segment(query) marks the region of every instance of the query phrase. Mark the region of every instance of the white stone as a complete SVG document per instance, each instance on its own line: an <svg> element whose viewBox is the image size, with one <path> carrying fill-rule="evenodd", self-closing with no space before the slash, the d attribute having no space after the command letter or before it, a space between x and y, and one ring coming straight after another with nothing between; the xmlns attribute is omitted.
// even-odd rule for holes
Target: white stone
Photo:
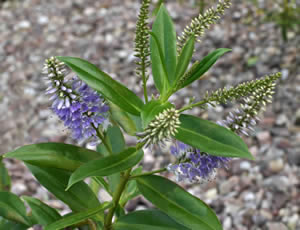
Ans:
<svg viewBox="0 0 300 230"><path fill-rule="evenodd" d="M253 201L255 198L255 194L251 192L249 192L245 194L243 199L246 201Z"/></svg>
<svg viewBox="0 0 300 230"><path fill-rule="evenodd" d="M240 164L240 169L243 170L249 171L251 168L251 163L247 161L242 161Z"/></svg>
<svg viewBox="0 0 300 230"><path fill-rule="evenodd" d="M47 16L43 15L42 15L38 17L38 21L37 21L40 25L44 25L48 23L49 22L49 18Z"/></svg>
<svg viewBox="0 0 300 230"><path fill-rule="evenodd" d="M211 199L212 200L217 198L218 193L216 188L211 188L213 189L209 189L205 194L205 196L207 199Z"/></svg>
<svg viewBox="0 0 300 230"><path fill-rule="evenodd" d="M26 29L30 28L31 24L29 21L25 20L20 22L16 25L17 30L18 29Z"/></svg>

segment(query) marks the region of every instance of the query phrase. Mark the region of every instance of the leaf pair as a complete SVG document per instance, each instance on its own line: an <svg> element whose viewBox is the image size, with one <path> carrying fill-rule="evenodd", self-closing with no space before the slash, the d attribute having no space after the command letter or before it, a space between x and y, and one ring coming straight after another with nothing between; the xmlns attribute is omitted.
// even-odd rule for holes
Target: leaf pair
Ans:
<svg viewBox="0 0 300 230"><path fill-rule="evenodd" d="M159 11L152 28L150 43L151 53L152 69L155 86L162 95L163 100L167 100L169 96L178 90L185 87L201 77L217 60L222 55L231 49L217 49L209 54L194 66L193 70L189 71L185 74L194 52L195 36L192 35L186 43L178 56L177 57L176 38L176 32L172 20L163 4L161 4Z"/></svg>

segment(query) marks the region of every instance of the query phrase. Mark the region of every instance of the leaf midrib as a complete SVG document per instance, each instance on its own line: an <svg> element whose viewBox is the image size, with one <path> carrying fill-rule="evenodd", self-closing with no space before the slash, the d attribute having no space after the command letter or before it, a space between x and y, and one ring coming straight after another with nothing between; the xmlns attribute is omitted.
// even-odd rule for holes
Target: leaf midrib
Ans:
<svg viewBox="0 0 300 230"><path fill-rule="evenodd" d="M103 81L98 78L94 77L92 74L92 73L86 71L81 68L74 65L69 62L68 62L70 66L73 66L73 68L76 68L80 70L84 73L85 73L95 80L95 81L99 81L100 82L116 94L122 99L123 99L123 102L124 102L130 106L134 107L135 110L139 112L140 112L140 108L138 107L134 104L127 102L127 100L124 100L124 97L121 95L116 91L108 85ZM115 84L122 88L123 86L117 82L114 82L114 84ZM128 88L125 87L125 88L121 90L124 90ZM112 100L112 98L109 99ZM111 80L113 80L112 78ZM104 94L103 96L105 96Z"/></svg>
<svg viewBox="0 0 300 230"><path fill-rule="evenodd" d="M128 155L126 155L130 157L125 157L124 159L116 161L115 163L111 164L107 167L106 166L105 170L110 169L120 164L122 165L123 162L135 156L135 153L139 151L137 150L132 153L133 154ZM89 175L84 177L85 178L91 176L96 172L98 172L102 170L103 172L103 167L102 169L94 170L90 173L86 175ZM114 156L110 156L105 159L106 158L99 159L99 161L102 160L108 160L108 158L110 158L114 159L116 157ZM74 182L68 186L69 189L71 185L72 187L72 185L80 180L81 180L82 177L78 177L81 178L74 181L76 182ZM106 176L104 175L93 175L96 176ZM81 167L85 166L86 168L86 165L84 165ZM75 175L77 174L73 174L71 175ZM94 162L93 162L94 164L96 163ZM79 167L78 171L80 169ZM76 180L76 177L75 178Z"/></svg>
<svg viewBox="0 0 300 230"><path fill-rule="evenodd" d="M200 134L192 130L181 127L178 129L181 129L186 132L189 133L194 134L192 135L200 136L204 139L206 140L215 142L222 146L226 146L226 148L229 148L234 150L235 151L241 152L240 150L226 144L224 144L220 142L210 138L206 136ZM212 155L214 154L212 153L208 153ZM237 156L239 155L235 154L233 155Z"/></svg>

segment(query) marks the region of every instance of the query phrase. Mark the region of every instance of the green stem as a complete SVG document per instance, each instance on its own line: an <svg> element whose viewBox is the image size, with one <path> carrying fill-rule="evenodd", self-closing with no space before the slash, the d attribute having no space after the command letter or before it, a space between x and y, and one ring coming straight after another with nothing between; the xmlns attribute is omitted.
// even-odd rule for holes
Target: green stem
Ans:
<svg viewBox="0 0 300 230"><path fill-rule="evenodd" d="M112 198L113 205L109 210L104 222L104 230L111 230L112 220L114 214L116 210L120 200L122 194L126 187L126 185L130 178L130 174L132 170L132 167L125 172L125 174L121 174L121 179L119 184L114 194L113 195L113 200ZM139 150L144 146L144 143L140 143L136 145L136 149Z"/></svg>
<svg viewBox="0 0 300 230"><path fill-rule="evenodd" d="M128 169L122 177L120 183L117 188L116 192L114 193L113 200L113 206L110 208L108 213L105 219L104 230L111 230L112 220L114 213L118 205L119 201L129 179L130 175L132 169Z"/></svg>
<svg viewBox="0 0 300 230"><path fill-rule="evenodd" d="M153 175L154 174L163 172L167 170L166 168L161 168L163 169L160 169L149 172L138 174L130 177L130 179L132 179L142 176Z"/></svg>
<svg viewBox="0 0 300 230"><path fill-rule="evenodd" d="M145 65L143 65L142 68L142 76L143 86L144 94L145 102L148 103L148 97L146 83L147 82L146 77L145 70L146 72L145 67Z"/></svg>
<svg viewBox="0 0 300 230"><path fill-rule="evenodd" d="M88 219L88 224L90 229L93 230L97 230L97 227L95 223L90 219Z"/></svg>
<svg viewBox="0 0 300 230"><path fill-rule="evenodd" d="M107 150L110 154L110 155L114 154L112 153L112 149L111 147L107 142L105 139L104 134L97 128L92 124L92 125L95 130L97 134L97 135L102 142L106 148Z"/></svg>
<svg viewBox="0 0 300 230"><path fill-rule="evenodd" d="M187 110L191 109L195 107L200 106L207 103L209 101L205 100L203 100L194 104L190 104L180 109L179 112L180 113Z"/></svg>

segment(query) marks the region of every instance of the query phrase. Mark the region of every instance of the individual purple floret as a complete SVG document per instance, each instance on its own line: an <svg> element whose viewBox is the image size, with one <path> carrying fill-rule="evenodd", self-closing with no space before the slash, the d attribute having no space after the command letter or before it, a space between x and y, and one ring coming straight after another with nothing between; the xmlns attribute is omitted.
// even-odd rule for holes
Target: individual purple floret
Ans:
<svg viewBox="0 0 300 230"><path fill-rule="evenodd" d="M51 94L50 100L53 101L52 105L52 109L64 123L64 125L72 130L73 137L74 139L83 141L88 140L93 144L97 144L99 140L97 136L96 129L105 122L107 122L107 113L109 109L97 92L92 89L86 84L81 81L76 77L69 79L65 79L65 73L64 64L52 56L51 58L47 59L43 71L43 73L47 74L47 81L48 87L45 94Z"/></svg>
<svg viewBox="0 0 300 230"><path fill-rule="evenodd" d="M214 177L215 173L218 168L226 167L231 158L221 157L209 155L199 150L181 142L177 141L176 140L175 145L171 146L171 153L178 159L179 163L177 164L171 164L168 166L168 170L174 173L176 176L177 181L187 180L190 182L198 182L202 180L209 180Z"/></svg>

